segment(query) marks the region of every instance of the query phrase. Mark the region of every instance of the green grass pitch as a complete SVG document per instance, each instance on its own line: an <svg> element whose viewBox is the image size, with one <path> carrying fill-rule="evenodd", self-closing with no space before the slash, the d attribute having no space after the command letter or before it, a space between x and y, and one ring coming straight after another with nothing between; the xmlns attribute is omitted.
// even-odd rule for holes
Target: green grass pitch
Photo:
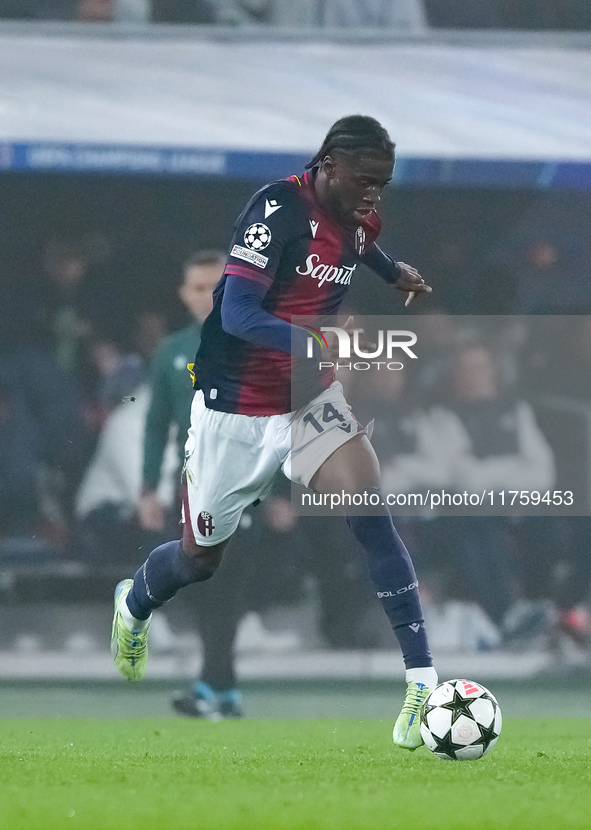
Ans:
<svg viewBox="0 0 591 830"><path fill-rule="evenodd" d="M591 719L508 719L496 749L488 757L474 762L446 762L436 758L424 748L412 754L395 748L391 741L391 723L384 720L245 720L214 723L189 720L140 720L28 719L0 720L0 827L9 830L63 830L67 828L92 828L98 830L197 830L247 828L258 830L380 828L479 830L508 827L517 830L591 828Z"/></svg>

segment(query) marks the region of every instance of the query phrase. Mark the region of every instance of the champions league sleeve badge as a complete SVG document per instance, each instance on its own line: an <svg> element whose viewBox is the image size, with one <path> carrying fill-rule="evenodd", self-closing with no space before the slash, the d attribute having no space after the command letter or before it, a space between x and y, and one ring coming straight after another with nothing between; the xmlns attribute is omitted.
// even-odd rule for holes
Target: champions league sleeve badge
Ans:
<svg viewBox="0 0 591 830"><path fill-rule="evenodd" d="M244 241L248 249L257 252L262 251L268 247L271 241L272 235L268 226L262 223L254 223L247 228L244 235Z"/></svg>

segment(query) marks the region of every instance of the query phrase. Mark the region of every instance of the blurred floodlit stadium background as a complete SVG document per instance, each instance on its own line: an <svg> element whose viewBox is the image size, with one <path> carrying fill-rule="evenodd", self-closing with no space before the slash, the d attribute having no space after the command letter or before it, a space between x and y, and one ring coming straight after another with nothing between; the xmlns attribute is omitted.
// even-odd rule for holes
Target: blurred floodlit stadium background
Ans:
<svg viewBox="0 0 591 830"><path fill-rule="evenodd" d="M535 358L506 367L502 391L530 408L545 452L553 453L557 419L564 419L577 444L570 452L591 471L591 237L591 12L587 0L299 0L44 0L0 0L0 676L6 684L55 680L103 682L117 679L107 648L113 584L142 562L153 541L138 533L134 502L107 490L85 513L79 493L112 418L142 400L150 359L161 338L188 322L176 293L183 261L196 249L227 248L234 220L252 193L269 180L300 172L338 116L361 111L380 119L398 145L395 181L383 197L384 249L419 268L434 288L433 297L409 313L431 315L431 347L439 360L450 342L448 315L549 315L547 327L521 325L513 343ZM591 563L588 516L573 518L474 520L432 519L403 523L423 585L426 611L440 674L511 680L589 668ZM238 677L253 684L401 679L403 670L393 635L364 580L363 565L351 543L298 519L294 526L267 511L255 546L262 552L237 640ZM201 663L200 643L189 613L171 606L156 629L148 677L165 685L194 675ZM382 445L396 470L396 455L416 452L404 423L435 405L445 405L462 418L461 402L443 399L437 360L414 388L413 403L394 424L404 449ZM358 275L347 306L363 314L388 313L392 296L377 280ZM126 428L138 435L144 410L138 405ZM525 438L515 433L509 452L519 458ZM554 474L565 484L565 459L554 459ZM383 411L400 411L387 399Z"/></svg>

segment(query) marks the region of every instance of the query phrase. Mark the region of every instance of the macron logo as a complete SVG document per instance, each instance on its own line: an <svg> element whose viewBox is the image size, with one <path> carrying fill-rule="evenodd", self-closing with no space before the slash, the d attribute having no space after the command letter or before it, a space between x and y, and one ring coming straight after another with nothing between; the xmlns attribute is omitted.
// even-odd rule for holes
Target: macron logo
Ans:
<svg viewBox="0 0 591 830"><path fill-rule="evenodd" d="M414 624L410 624L409 627L414 633L418 633L421 627L419 623L412 623Z"/></svg>
<svg viewBox="0 0 591 830"><path fill-rule="evenodd" d="M319 222L313 220L309 220L310 225L313 238L317 237L316 236L316 234L319 224Z"/></svg>
<svg viewBox="0 0 591 830"><path fill-rule="evenodd" d="M264 218L267 218L282 207L282 206L277 203L276 200L265 200L265 207Z"/></svg>

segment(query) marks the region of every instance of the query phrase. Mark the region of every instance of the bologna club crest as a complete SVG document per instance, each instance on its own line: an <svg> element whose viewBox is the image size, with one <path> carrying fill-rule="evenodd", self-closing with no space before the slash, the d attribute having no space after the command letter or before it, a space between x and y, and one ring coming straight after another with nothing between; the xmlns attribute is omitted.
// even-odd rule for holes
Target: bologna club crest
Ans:
<svg viewBox="0 0 591 830"><path fill-rule="evenodd" d="M207 537L211 536L215 528L214 520L211 514L207 511L203 511L199 514L197 523L199 532L202 536Z"/></svg>

